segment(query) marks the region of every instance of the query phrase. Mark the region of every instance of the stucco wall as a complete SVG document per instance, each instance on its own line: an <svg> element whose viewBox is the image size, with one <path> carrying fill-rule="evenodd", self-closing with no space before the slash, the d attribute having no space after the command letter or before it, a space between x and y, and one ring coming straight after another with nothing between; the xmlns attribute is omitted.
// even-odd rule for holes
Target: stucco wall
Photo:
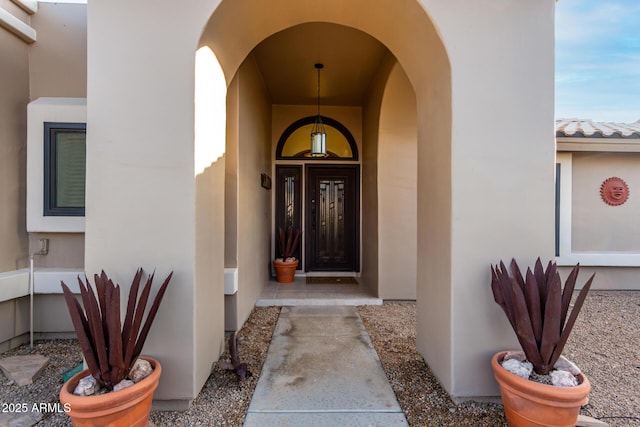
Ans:
<svg viewBox="0 0 640 427"><path fill-rule="evenodd" d="M396 63L390 73L385 89L380 110L380 121L378 143L378 174L377 179L379 210L378 216L379 230L379 249L378 253L379 275L379 297L385 299L408 299L412 300L416 298L417 245L416 233L417 223L417 123L415 93L403 69Z"/></svg>
<svg viewBox="0 0 640 427"><path fill-rule="evenodd" d="M271 174L271 103L253 56L249 56L238 71L239 86L238 155L238 197L237 228L238 264L237 325L241 326L247 318L270 275L271 258L270 254L271 206L271 191L261 187L261 173Z"/></svg>
<svg viewBox="0 0 640 427"><path fill-rule="evenodd" d="M587 152L572 154L572 252L640 252L640 153L622 153ZM603 181L614 176L624 179L629 188L629 197L626 203L618 206L610 206L603 201L600 194L600 187Z"/></svg>
<svg viewBox="0 0 640 427"><path fill-rule="evenodd" d="M369 89L368 97L365 102L363 110L363 126L362 173L362 189L361 193L362 203L362 276L363 282L369 291L379 297L379 242L378 238L379 206L377 182L378 169L380 114L381 105L386 83L393 66L397 62L389 52L384 58L373 79Z"/></svg>
<svg viewBox="0 0 640 427"><path fill-rule="evenodd" d="M59 334L63 336L66 334L75 337L75 334L73 326L63 294L40 294L34 296L34 333L45 336L50 335ZM81 297L77 296L78 300Z"/></svg>
<svg viewBox="0 0 640 427"><path fill-rule="evenodd" d="M87 85L87 17L85 4L39 3L38 11L32 18L32 24L38 34L38 41L30 47L29 71L30 99L34 100L42 97L85 98ZM49 238L50 253L45 257L36 257L36 268L41 267L75 268L84 266L84 233L53 233L43 232L29 234L29 252L37 252L40 248L39 238ZM36 141L41 152L41 136ZM46 119L51 120L58 112L54 112ZM42 194L37 194L37 198L42 198ZM43 125L37 122L38 129Z"/></svg>
<svg viewBox="0 0 640 427"><path fill-rule="evenodd" d="M423 156L421 132L422 114L420 88L415 89L418 96L419 138L419 219L423 214L423 206L450 202L451 246L431 249L450 254L450 280L444 280L451 295L451 306L444 308L451 313L451 379L443 381L451 394L460 397L498 393L488 365L491 355L498 349L516 346L514 335L499 307L493 302L489 286L489 263L513 257L530 266L538 255L545 260L553 257L554 192L553 171L555 148L553 133L554 119L554 0L530 2L481 0L476 2L422 0L438 29L448 53L451 69L451 186L442 183L443 173L426 182L421 181ZM421 339L420 329L426 322L419 312L419 348L428 353L427 341ZM432 230L433 234L418 237L440 241L440 231ZM450 197L437 197L441 191L451 193ZM423 262L419 242L419 270ZM418 289L418 307L423 295ZM418 272L419 281L426 277Z"/></svg>
<svg viewBox="0 0 640 427"><path fill-rule="evenodd" d="M194 322L195 390L200 390L209 376L213 362L217 360L224 348L224 244L225 225L224 196L225 190L226 98L227 86L220 66L214 53L208 47L200 47L195 54L196 77L194 91L195 118L194 127L195 132L193 157L195 178L195 234L195 305Z"/></svg>
<svg viewBox="0 0 640 427"><path fill-rule="evenodd" d="M224 247L221 243L224 239L224 211L221 207L224 202L224 181L225 159L222 155L196 176L196 277L195 298L198 303L195 307L195 334L198 338L194 344L196 363L196 386L198 390L203 386L211 370L212 363L216 361L224 349ZM163 331L158 330L160 337Z"/></svg>
<svg viewBox="0 0 640 427"><path fill-rule="evenodd" d="M49 239L49 253L45 256L38 256L34 258L34 264L35 268L69 268L84 269L84 233L34 233L29 233L29 244L32 252L40 251L41 247L40 239Z"/></svg>
<svg viewBox="0 0 640 427"><path fill-rule="evenodd" d="M239 116L238 108L239 104L239 79L237 75L229 85L227 91L226 103L227 107L227 120L225 181L225 268L236 268L238 260L237 246L238 230L238 182Z"/></svg>
<svg viewBox="0 0 640 427"><path fill-rule="evenodd" d="M164 371L154 398L161 400L186 401L196 396L211 367L211 359L197 353L199 340L216 340L223 330L222 319L195 330L196 314L209 309L211 301L199 297L198 288L211 285L196 280L196 177L194 163L194 121L195 55L202 29L217 3L203 0L191 0L188 7L178 7L177 3L146 0L133 3L127 0L94 0L88 3L88 57L87 91L88 99L87 170L87 214L85 248L85 267L89 272L105 268L121 283L129 282L137 266L157 268L156 277L163 277L172 269L174 275L159 311L143 352L161 360ZM223 230L216 239L223 258ZM222 200L216 206L223 208Z"/></svg>
<svg viewBox="0 0 640 427"><path fill-rule="evenodd" d="M75 334L63 294L35 294L34 299L34 313L33 318L34 340L46 338L74 338ZM30 341L30 300L28 296L21 297L0 302L0 353Z"/></svg>
<svg viewBox="0 0 640 427"><path fill-rule="evenodd" d="M33 278L34 288L33 323L34 339L51 338L72 338L76 336L61 290L60 283L62 280L78 293L77 275L82 273L82 268L52 269L40 268L36 270ZM29 341L30 315L30 300L29 296L30 276L29 268L0 273L0 352Z"/></svg>
<svg viewBox="0 0 640 427"><path fill-rule="evenodd" d="M585 266L581 264L576 288L581 288L590 276L595 273L594 279L590 289L593 290L609 290L613 291L622 290L629 290L640 291L640 268L636 267L629 267ZM559 266L559 271L564 282L574 266Z"/></svg>
<svg viewBox="0 0 640 427"><path fill-rule="evenodd" d="M637 214L640 206L633 188L639 177L637 170L640 154L634 152L582 151L557 153L557 161L561 164L560 183L560 226L559 243L560 255L557 259L563 273L568 274L570 268L578 263L585 278L593 272L597 273L591 289L623 290L640 289L640 283L637 278L640 264L640 252L635 241L638 237L638 223ZM601 198L600 187L603 181L612 176L620 177L626 181L630 191L628 202L618 206L607 205ZM618 149L620 142L616 141L612 147ZM575 145L575 141L564 141Z"/></svg>
<svg viewBox="0 0 640 427"><path fill-rule="evenodd" d="M15 270L28 265L28 238L25 225L26 169L26 148L27 104L29 100L28 61L29 45L0 26L0 98L0 266L0 272Z"/></svg>
<svg viewBox="0 0 640 427"><path fill-rule="evenodd" d="M21 297L23 298L14 299L0 302L0 354L3 352L29 341L29 297Z"/></svg>
<svg viewBox="0 0 640 427"><path fill-rule="evenodd" d="M39 3L37 12L32 19L32 24L38 34L38 41L32 45L30 53L30 95L32 100L41 97L86 97L87 85L87 4Z"/></svg>
<svg viewBox="0 0 640 427"><path fill-rule="evenodd" d="M0 7L4 9L16 18L24 23L28 25L30 24L31 16L32 14L27 12L15 2L8 0L0 0ZM5 28L0 27L0 31L5 31Z"/></svg>
<svg viewBox="0 0 640 427"><path fill-rule="evenodd" d="M239 79L237 74L227 88L226 106L227 112L226 127L227 131L226 138L225 167L225 199L224 203L225 221L225 238L224 242L225 254L225 268L234 268L237 278L238 256L238 173L239 167L238 163L239 135ZM239 329L238 318L238 292L232 295L225 295L225 330L232 331Z"/></svg>

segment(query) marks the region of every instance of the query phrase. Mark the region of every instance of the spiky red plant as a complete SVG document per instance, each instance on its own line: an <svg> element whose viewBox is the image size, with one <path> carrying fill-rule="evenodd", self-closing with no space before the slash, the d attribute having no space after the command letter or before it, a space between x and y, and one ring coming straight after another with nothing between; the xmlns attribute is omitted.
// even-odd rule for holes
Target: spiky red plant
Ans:
<svg viewBox="0 0 640 427"><path fill-rule="evenodd" d="M300 229L289 226L286 232L286 236L284 230L280 226L278 235L279 247L283 261L289 258L294 258L298 248L301 233Z"/></svg>
<svg viewBox="0 0 640 427"><path fill-rule="evenodd" d="M247 377L252 375L248 368L247 363L241 361L238 351L237 331L235 331L230 334L228 341L228 344L230 356L230 362L219 360L216 365L222 369L234 371L237 376L239 380L243 380Z"/></svg>
<svg viewBox="0 0 640 427"><path fill-rule="evenodd" d="M144 270L139 269L134 277L130 290L124 324L121 329L120 302L120 287L109 278L104 271L94 276L96 294L85 276L86 285L78 275L82 306L66 284L61 282L66 302L83 355L91 374L101 386L109 390L126 377L140 354L162 299L173 273L169 274L157 292L144 324L142 322L146 306L150 293L154 275L150 274L138 300L138 291Z"/></svg>
<svg viewBox="0 0 640 427"><path fill-rule="evenodd" d="M500 267L491 265L492 280L491 285L495 301L502 307L515 333L528 361L532 363L536 372L542 375L549 374L561 354L591 285L594 275L588 280L579 293L567 321L567 316L580 265L575 266L567 278L563 291L556 264L549 262L545 271L538 257L533 272L528 268L524 279L514 258L511 263L511 275L501 260Z"/></svg>

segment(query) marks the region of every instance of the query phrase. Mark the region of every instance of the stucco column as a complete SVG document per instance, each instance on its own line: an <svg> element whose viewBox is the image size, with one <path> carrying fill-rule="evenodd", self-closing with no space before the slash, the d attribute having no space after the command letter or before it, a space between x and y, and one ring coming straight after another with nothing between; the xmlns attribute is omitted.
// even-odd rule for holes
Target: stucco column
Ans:
<svg viewBox="0 0 640 427"><path fill-rule="evenodd" d="M494 303L490 289L489 264L514 257L523 265L531 265L537 256L549 261L554 254L554 1L504 2L499 6L493 1L467 2L443 2L424 0L440 29L450 60L452 85L451 202L450 247L442 248L448 251L450 273L450 328L441 332L450 336L450 370L443 369L437 373L450 393L457 398L498 395L489 364L490 356L498 350L518 347L513 333L499 307ZM432 182L426 188L420 180L419 197L425 207L436 183ZM425 353L433 353L429 342L423 341L418 345ZM429 317L424 311L419 289L419 319ZM433 281L424 270L418 281Z"/></svg>
<svg viewBox="0 0 640 427"><path fill-rule="evenodd" d="M130 282L137 267L141 266L162 278L172 270L174 275L142 353L156 357L163 364L163 374L155 399L186 401L196 396L218 354L223 334L223 221L218 216L209 228L197 223L206 219L199 203L207 203L209 210L215 209L216 200L223 213L223 163L205 173L194 169L194 62L201 30L212 9L210 2L194 0L186 8L179 2L92 0L88 5L88 94L87 176L85 269L90 274L104 269L128 291ZM203 274L196 263L198 248L218 247L220 251L201 258L214 267Z"/></svg>

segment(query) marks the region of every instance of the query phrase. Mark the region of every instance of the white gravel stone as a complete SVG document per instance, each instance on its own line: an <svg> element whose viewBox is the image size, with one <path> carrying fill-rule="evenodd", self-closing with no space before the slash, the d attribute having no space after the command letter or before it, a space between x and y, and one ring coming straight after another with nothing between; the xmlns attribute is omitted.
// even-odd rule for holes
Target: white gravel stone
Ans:
<svg viewBox="0 0 640 427"><path fill-rule="evenodd" d="M510 351L505 354L505 355L502 362L513 359L523 362L526 360L526 356L524 352L522 351Z"/></svg>
<svg viewBox="0 0 640 427"><path fill-rule="evenodd" d="M153 369L150 363L146 360L138 358L134 364L129 374L129 379L135 383L137 383L152 373Z"/></svg>
<svg viewBox="0 0 640 427"><path fill-rule="evenodd" d="M116 392L132 386L135 384L133 381L127 379L123 379L123 380L116 384L113 388L113 392Z"/></svg>
<svg viewBox="0 0 640 427"><path fill-rule="evenodd" d="M580 370L575 364L567 359L563 356L560 356L560 357L554 366L555 369L569 372L573 375L575 376L579 375L581 371Z"/></svg>
<svg viewBox="0 0 640 427"><path fill-rule="evenodd" d="M502 362L502 367L508 371L522 378L528 379L533 371L533 365L529 362L522 362L516 359L510 359Z"/></svg>
<svg viewBox="0 0 640 427"><path fill-rule="evenodd" d="M99 390L99 386L96 380L90 374L88 376L81 378L78 384L72 393L79 396L90 396L95 394Z"/></svg>
<svg viewBox="0 0 640 427"><path fill-rule="evenodd" d="M550 372L552 385L559 387L574 387L578 385L578 381L576 377L568 371L560 370L554 370Z"/></svg>

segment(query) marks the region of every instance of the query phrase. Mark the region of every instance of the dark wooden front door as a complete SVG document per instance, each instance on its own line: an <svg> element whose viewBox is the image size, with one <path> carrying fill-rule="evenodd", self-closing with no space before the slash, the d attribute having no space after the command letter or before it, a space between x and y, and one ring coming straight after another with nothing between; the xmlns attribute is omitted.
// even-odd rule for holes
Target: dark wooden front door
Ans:
<svg viewBox="0 0 640 427"><path fill-rule="evenodd" d="M307 165L306 170L306 252L306 271L359 271L359 254L358 250L359 226L359 165Z"/></svg>

